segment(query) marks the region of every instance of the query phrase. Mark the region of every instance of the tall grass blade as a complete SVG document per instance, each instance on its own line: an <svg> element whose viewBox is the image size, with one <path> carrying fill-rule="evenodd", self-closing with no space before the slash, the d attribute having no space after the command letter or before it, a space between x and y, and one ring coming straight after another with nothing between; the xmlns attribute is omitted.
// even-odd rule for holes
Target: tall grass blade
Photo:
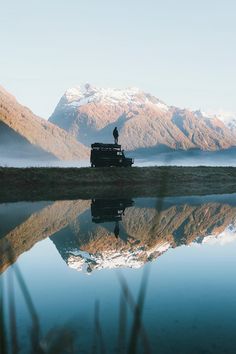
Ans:
<svg viewBox="0 0 236 354"><path fill-rule="evenodd" d="M32 322L31 335L31 340L32 350L34 350L34 352L38 354L42 353L42 351L39 346L40 340L40 326L38 316L34 305L32 299L25 282L21 273L17 265L14 266L16 276L21 289L27 306L30 313L31 318Z"/></svg>
<svg viewBox="0 0 236 354"><path fill-rule="evenodd" d="M123 292L121 292L120 299L119 321L118 343L118 354L121 354L125 352L126 342L127 321L127 303L124 296Z"/></svg>
<svg viewBox="0 0 236 354"><path fill-rule="evenodd" d="M99 313L100 308L99 303L97 300L95 303L95 326L97 338L98 338L98 342L100 350L100 354L106 354L105 345L105 344L104 340L101 326L100 322Z"/></svg>
<svg viewBox="0 0 236 354"><path fill-rule="evenodd" d="M135 306L133 322L130 339L128 351L129 354L133 354L136 353L137 345L139 337L138 337L142 324L142 317L144 302L146 294L148 278L149 270L149 268L145 266L144 270L140 287L138 298L138 300Z"/></svg>
<svg viewBox="0 0 236 354"><path fill-rule="evenodd" d="M31 336L31 341L32 349L33 353L38 354L43 353L39 346L40 342L40 328L38 316L30 294L27 287L22 275L16 263L13 267L18 282L20 287L32 320ZM15 329L15 312L14 303L13 300L15 299L10 297L10 316L11 330L13 337L13 350L16 350L17 347L16 338L17 333ZM14 256L11 245L8 241L6 244L7 254L8 259L12 264L14 261ZM11 292L11 296L14 296L14 290L12 287ZM18 351L15 352L13 351L14 354Z"/></svg>
<svg viewBox="0 0 236 354"><path fill-rule="evenodd" d="M4 312L3 308L4 304L3 305L4 300L3 291L3 285L4 284L0 283L0 353L3 354L8 354L7 348L6 345L6 331L4 317Z"/></svg>
<svg viewBox="0 0 236 354"><path fill-rule="evenodd" d="M11 340L12 354L17 354L19 349L18 342L17 326L16 319L15 297L14 284L12 268L8 273L8 292L9 310L10 336Z"/></svg>
<svg viewBox="0 0 236 354"><path fill-rule="evenodd" d="M134 299L130 291L126 281L122 274L118 274L119 279L124 296L130 308L134 315L135 317L136 304ZM141 337L144 349L144 354L150 354L151 352L151 348L149 342L147 333L145 328L142 322L142 320L140 317L140 337Z"/></svg>

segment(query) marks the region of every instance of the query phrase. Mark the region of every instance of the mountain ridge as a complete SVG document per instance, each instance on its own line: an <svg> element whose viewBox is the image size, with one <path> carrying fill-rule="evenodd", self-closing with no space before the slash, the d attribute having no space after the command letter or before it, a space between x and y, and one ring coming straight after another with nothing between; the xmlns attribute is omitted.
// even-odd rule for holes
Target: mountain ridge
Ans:
<svg viewBox="0 0 236 354"><path fill-rule="evenodd" d="M236 146L236 131L233 130L220 119L216 117L207 117L200 111L192 111L168 105L156 97L137 88L119 89L110 89L98 88L87 84L84 86L78 86L67 90L60 100L49 120L69 132L85 145L88 146L95 141L112 142L112 131L116 125L120 133L119 141L127 151L134 151L138 149L161 148L176 150L182 150L199 149L205 151L217 151L223 149L227 149Z"/></svg>
<svg viewBox="0 0 236 354"><path fill-rule="evenodd" d="M23 145L27 146L29 154L35 149L42 153L45 152L46 156L51 155L51 158L63 160L69 159L74 160L88 157L88 149L81 144L69 134L55 125L33 114L30 109L18 103L16 99L3 88L0 85L0 119L2 139L6 141L9 137L16 134L20 143L19 148ZM14 151L14 145L9 143L9 147L12 146L13 153L17 153L20 151ZM2 144L1 151L4 151L4 146ZM2 133L4 129L6 134Z"/></svg>

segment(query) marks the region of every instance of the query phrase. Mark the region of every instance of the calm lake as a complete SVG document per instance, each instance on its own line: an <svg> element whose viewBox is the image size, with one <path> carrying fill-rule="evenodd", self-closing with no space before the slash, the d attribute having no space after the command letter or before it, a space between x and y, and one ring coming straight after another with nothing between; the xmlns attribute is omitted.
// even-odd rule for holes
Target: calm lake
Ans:
<svg viewBox="0 0 236 354"><path fill-rule="evenodd" d="M236 353L236 194L195 197L116 199L106 199L10 203L0 204L0 292L3 305L4 333L9 351L13 353L184 353Z"/></svg>

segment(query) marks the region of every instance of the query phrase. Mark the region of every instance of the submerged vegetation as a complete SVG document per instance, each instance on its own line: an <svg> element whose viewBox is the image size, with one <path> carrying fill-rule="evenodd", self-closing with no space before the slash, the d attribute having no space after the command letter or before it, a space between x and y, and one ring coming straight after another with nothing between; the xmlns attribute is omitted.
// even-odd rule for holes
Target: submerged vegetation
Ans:
<svg viewBox="0 0 236 354"><path fill-rule="evenodd" d="M113 196L118 195L137 197L147 196L180 195L198 195L236 192L236 168L230 167L184 167L169 166L165 167L143 167L121 168L8 168L0 167L0 201L37 200L85 198L90 198L102 196Z"/></svg>

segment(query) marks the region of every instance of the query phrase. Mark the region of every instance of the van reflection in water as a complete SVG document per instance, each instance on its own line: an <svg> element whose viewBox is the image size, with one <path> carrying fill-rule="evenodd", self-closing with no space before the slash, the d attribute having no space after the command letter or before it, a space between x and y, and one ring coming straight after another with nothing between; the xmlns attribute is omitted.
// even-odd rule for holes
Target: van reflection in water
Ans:
<svg viewBox="0 0 236 354"><path fill-rule="evenodd" d="M131 199L93 199L91 203L91 208L92 222L97 223L106 223L104 222L114 223L114 234L116 238L118 238L120 234L120 227L119 222L122 221L122 216L126 215L125 214L125 209L134 205L134 201ZM123 239L123 241L127 241L127 239Z"/></svg>

